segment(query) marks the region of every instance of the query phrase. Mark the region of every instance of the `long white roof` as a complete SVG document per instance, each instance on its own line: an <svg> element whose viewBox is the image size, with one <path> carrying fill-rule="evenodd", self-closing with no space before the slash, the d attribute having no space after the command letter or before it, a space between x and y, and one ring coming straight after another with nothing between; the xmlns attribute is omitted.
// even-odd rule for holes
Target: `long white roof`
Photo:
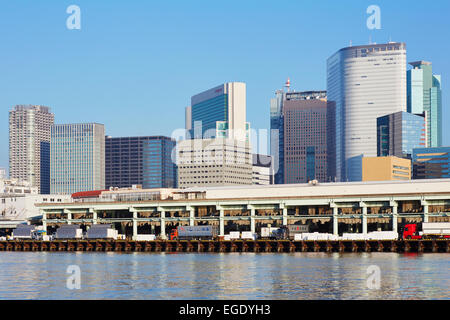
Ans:
<svg viewBox="0 0 450 320"><path fill-rule="evenodd" d="M264 185L253 185L231 186L222 187L192 188L182 189L182 192L206 192L206 199L245 198L276 197L329 197L359 195L368 195L373 196L391 194L413 194L450 193L450 179L435 179L431 180L386 181L366 182L326 183L318 183L317 185L305 184Z"/></svg>

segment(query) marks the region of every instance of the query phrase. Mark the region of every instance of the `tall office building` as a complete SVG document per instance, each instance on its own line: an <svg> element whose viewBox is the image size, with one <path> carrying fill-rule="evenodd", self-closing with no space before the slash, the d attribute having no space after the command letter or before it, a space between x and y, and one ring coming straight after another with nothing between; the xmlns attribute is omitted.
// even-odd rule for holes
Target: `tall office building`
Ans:
<svg viewBox="0 0 450 320"><path fill-rule="evenodd" d="M413 68L407 72L407 111L414 114L425 114L427 125L427 147L438 147L442 146L442 109L441 86L441 76L432 74L432 66L431 62L421 61L409 63Z"/></svg>
<svg viewBox="0 0 450 320"><path fill-rule="evenodd" d="M172 158L172 153L176 145L175 140L168 137L158 136L145 136L143 137L106 137L105 142L105 174L106 188L114 187L118 187L122 188L134 185L141 185L144 189L155 188L176 188L176 165Z"/></svg>
<svg viewBox="0 0 450 320"><path fill-rule="evenodd" d="M412 159L413 167L413 179L431 179L450 178L450 147L434 147L430 148L417 148L413 150L413 155Z"/></svg>
<svg viewBox="0 0 450 320"><path fill-rule="evenodd" d="M283 103L283 118L284 140L283 144L284 152L284 183L288 184L293 183L306 183L312 180L327 181L327 104L325 91L311 91L309 92L292 92L286 93L285 101Z"/></svg>
<svg viewBox="0 0 450 320"><path fill-rule="evenodd" d="M246 84L239 82L229 82L195 95L191 99L191 106L186 108L186 128L189 132L190 138L197 139L224 138L244 140L248 140L249 129L250 124L246 122Z"/></svg>
<svg viewBox="0 0 450 320"><path fill-rule="evenodd" d="M284 128L283 107L283 103L286 96L286 92L289 92L290 88L290 80L288 79L285 85L286 90L281 89L276 91L275 98L270 99L270 153L272 157L273 161L274 173L274 184L284 184Z"/></svg>
<svg viewBox="0 0 450 320"><path fill-rule="evenodd" d="M399 112L380 117L377 120L377 157L393 156L410 159L412 158L412 152L414 148L426 147L426 135L425 120L423 116L413 114L406 112Z"/></svg>
<svg viewBox="0 0 450 320"><path fill-rule="evenodd" d="M18 179L28 181L33 187L37 187L39 193L46 194L50 193L50 161L49 157L50 133L50 128L54 121L54 116L48 107L36 105L17 105L9 113L9 173L11 179Z"/></svg>
<svg viewBox="0 0 450 320"><path fill-rule="evenodd" d="M252 154L249 142L232 139L213 138L215 139L189 139L177 142L178 188L215 186L240 185L248 185L252 184Z"/></svg>
<svg viewBox="0 0 450 320"><path fill-rule="evenodd" d="M328 131L330 136L328 148L329 152L328 173L332 180L343 181L361 181L362 156L372 157L377 155L377 118L384 115L400 111L406 111L406 44L390 42L386 44L375 44L343 48L331 56L327 61L327 93L330 113L328 115Z"/></svg>
<svg viewBox="0 0 450 320"><path fill-rule="evenodd" d="M273 168L272 157L267 155L259 154L252 154L252 184L259 185L266 185L273 184Z"/></svg>
<svg viewBox="0 0 450 320"><path fill-rule="evenodd" d="M82 124L59 124L51 126L51 143L50 148L51 170L50 178L52 194L70 194L82 191L100 190L105 189L105 130L103 124L91 123L84 123Z"/></svg>
<svg viewBox="0 0 450 320"><path fill-rule="evenodd" d="M2 168L0 168L0 179L6 179L6 169Z"/></svg>

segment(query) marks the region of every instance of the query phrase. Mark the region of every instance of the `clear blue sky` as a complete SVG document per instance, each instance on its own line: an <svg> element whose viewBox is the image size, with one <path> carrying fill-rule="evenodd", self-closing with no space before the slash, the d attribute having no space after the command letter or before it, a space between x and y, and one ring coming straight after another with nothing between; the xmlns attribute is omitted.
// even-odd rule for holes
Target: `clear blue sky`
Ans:
<svg viewBox="0 0 450 320"><path fill-rule="evenodd" d="M184 108L189 104L191 95L228 81L242 81L247 83L247 118L254 128L269 128L269 101L275 90L281 88L287 77L291 78L292 88L300 90L326 90L326 59L337 50L350 44L367 44L371 36L373 42L406 41L408 61L425 60L432 61L435 74L442 74L443 91L444 145L450 145L449 83L450 67L449 60L450 1L408 1L352 0L276 1L254 0L156 1L45 0L33 1L15 0L2 3L0 11L0 167L8 167L8 109L17 104L39 104L51 107L57 123L97 122L105 124L107 134L114 136L149 135L170 135L175 128L184 128ZM381 30L368 30L366 26L366 8L373 3L381 7ZM66 8L73 3L81 8L81 30L67 30L66 25Z"/></svg>

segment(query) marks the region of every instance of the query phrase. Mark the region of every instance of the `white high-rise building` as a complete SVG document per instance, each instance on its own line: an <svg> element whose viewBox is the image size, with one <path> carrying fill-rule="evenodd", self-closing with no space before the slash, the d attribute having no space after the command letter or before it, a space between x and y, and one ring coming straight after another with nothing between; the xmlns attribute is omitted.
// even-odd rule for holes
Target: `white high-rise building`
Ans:
<svg viewBox="0 0 450 320"><path fill-rule="evenodd" d="M50 159L50 128L54 121L54 116L48 107L36 105L17 105L9 113L9 174L11 179L18 179L29 182L33 186L38 188L39 193L49 193L50 189L49 181Z"/></svg>
<svg viewBox="0 0 450 320"><path fill-rule="evenodd" d="M360 181L362 177L362 157L372 157L377 156L377 118L392 113L407 110L406 87L406 45L402 43L391 42L386 44L375 44L343 48L330 57L327 62L328 121L328 178L334 181Z"/></svg>

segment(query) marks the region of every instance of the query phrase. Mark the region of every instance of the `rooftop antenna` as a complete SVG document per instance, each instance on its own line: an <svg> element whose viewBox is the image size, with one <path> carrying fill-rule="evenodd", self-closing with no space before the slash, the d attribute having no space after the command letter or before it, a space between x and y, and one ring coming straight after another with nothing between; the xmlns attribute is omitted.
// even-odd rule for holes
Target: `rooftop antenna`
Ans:
<svg viewBox="0 0 450 320"><path fill-rule="evenodd" d="M285 84L286 91L289 92L290 92L290 79L288 78Z"/></svg>

